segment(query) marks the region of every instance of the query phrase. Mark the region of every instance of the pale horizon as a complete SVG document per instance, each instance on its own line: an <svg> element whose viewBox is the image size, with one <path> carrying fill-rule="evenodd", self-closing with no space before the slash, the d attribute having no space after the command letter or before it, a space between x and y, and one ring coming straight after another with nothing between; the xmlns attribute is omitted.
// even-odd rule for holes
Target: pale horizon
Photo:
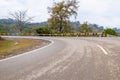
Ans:
<svg viewBox="0 0 120 80"><path fill-rule="evenodd" d="M76 20L73 18L70 20L75 21L80 21L82 23L86 21L89 23L101 25L99 26L109 27L113 27L111 28L115 27L120 28L120 17L119 13L120 15L119 7L118 7L120 3L120 1L118 0L89 0L90 1L86 0L76 0L79 1L79 6L77 19ZM50 17L48 12L47 7L52 6L53 4L53 2L64 1L62 0L51 0L53 1L47 0L1 0L0 5L0 9L1 13L0 15L0 19L7 18L9 17L9 12L12 12L13 13L17 11L26 10L28 11L28 15L34 17L33 22L39 22L48 21L46 20Z"/></svg>

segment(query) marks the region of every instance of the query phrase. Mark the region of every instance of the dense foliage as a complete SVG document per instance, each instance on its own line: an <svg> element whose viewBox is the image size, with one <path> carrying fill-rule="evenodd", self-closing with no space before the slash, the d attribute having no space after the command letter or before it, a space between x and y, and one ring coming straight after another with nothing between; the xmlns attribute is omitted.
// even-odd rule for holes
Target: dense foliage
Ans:
<svg viewBox="0 0 120 80"><path fill-rule="evenodd" d="M117 36L118 35L116 31L114 29L108 28L104 30L104 33Z"/></svg>
<svg viewBox="0 0 120 80"><path fill-rule="evenodd" d="M73 14L74 15L76 16L77 14L77 10L78 6L77 5L77 1L75 0L67 0L69 1L64 1L57 3L51 8L49 8L49 12L51 17L52 18L48 19L49 24L50 22L50 27L53 29L57 30L61 32L70 32L72 29L70 25L70 18Z"/></svg>
<svg viewBox="0 0 120 80"><path fill-rule="evenodd" d="M47 27L40 27L36 29L37 34L50 34L51 32L50 28L46 26Z"/></svg>

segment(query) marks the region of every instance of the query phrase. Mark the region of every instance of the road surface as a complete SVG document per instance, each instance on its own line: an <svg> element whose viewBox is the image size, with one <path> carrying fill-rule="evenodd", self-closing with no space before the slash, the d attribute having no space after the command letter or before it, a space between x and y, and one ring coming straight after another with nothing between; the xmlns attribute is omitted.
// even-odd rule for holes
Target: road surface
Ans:
<svg viewBox="0 0 120 80"><path fill-rule="evenodd" d="M55 37L30 37L24 37L24 38L42 39L46 39L51 41L51 44L40 49L39 49L25 53L24 54L9 58L2 60L0 60L0 80L120 80L120 39L119 37L109 38L105 38L97 37L99 38L91 37L87 38L81 37L75 37L71 38L69 37L65 38ZM19 38L23 38L23 37L19 37Z"/></svg>

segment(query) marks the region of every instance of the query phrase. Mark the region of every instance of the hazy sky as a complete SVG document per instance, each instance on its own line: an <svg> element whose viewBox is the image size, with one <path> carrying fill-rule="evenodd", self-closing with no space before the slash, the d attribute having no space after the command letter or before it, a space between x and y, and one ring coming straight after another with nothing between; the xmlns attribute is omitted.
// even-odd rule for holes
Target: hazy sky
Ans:
<svg viewBox="0 0 120 80"><path fill-rule="evenodd" d="M78 0L79 2L79 6L81 7L79 7L77 20L79 20L82 24L84 21L88 21L90 23L94 23L105 26L105 27L109 26L107 27L116 27L120 28L120 0ZM0 18L5 18L9 17L8 13L10 12L14 12L20 10L26 10L28 11L28 15L32 16L33 18L34 16L34 22L38 22L47 21L47 20L49 17L49 15L47 9L48 6L52 6L53 5L53 1L63 1L61 0L0 0ZM72 20L75 21L75 19Z"/></svg>

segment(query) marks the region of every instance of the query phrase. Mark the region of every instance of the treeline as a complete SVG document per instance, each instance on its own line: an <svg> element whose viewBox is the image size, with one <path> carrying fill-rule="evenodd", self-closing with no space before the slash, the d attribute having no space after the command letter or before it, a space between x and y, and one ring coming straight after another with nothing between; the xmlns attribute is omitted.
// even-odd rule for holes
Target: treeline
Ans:
<svg viewBox="0 0 120 80"><path fill-rule="evenodd" d="M76 0L65 0L67 1L62 1L57 3L53 3L55 4L51 7L48 7L48 12L50 15L50 19L49 17L48 22L42 24L46 26L39 26L38 27L39 23L35 24L34 23L32 24L30 23L32 20L34 18L27 15L27 11L19 11L12 13L9 14L11 19L7 20L9 21L7 22L6 23L4 19L3 22L0 22L0 33L3 34L11 34L13 33L15 35L14 33L17 33L17 35L21 35L30 34L35 35L33 34L38 35L47 34L52 34L50 35L59 34L63 35L66 34L74 34L81 35L77 33L79 33L87 35L89 35L89 33L93 33L94 36L94 33L98 34L98 33L114 35L116 36L119 34L114 30L116 29L109 29L111 28L106 29L105 30L103 26L99 26L95 24L90 24L87 22L82 23L84 24L80 24L79 22L73 23L75 22L71 22L70 18L73 17L76 19L77 15L78 7L79 7L78 3L80 3Z"/></svg>

